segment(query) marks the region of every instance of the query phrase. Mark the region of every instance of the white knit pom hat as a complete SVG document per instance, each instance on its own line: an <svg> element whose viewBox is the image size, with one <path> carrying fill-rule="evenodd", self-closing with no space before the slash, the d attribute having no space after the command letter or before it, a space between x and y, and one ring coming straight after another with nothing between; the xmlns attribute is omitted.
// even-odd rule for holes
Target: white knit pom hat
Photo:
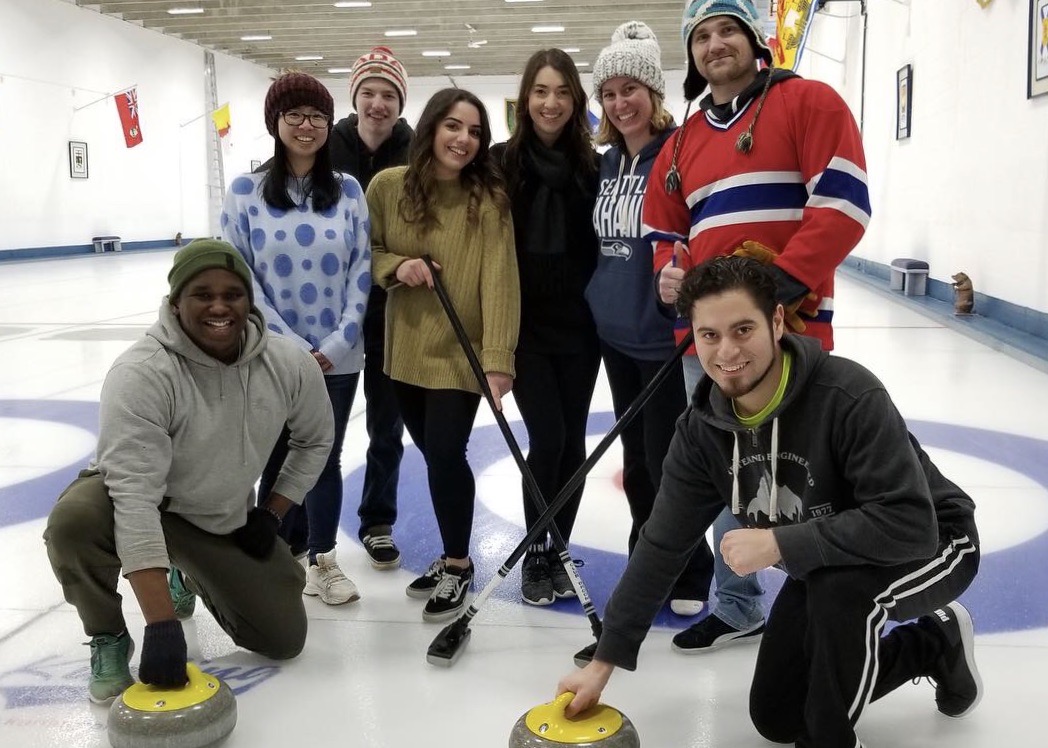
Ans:
<svg viewBox="0 0 1048 748"><path fill-rule="evenodd" d="M594 96L599 99L603 83L612 78L619 77L628 77L640 82L663 97L665 96L665 81L661 63L661 51L654 32L642 21L628 21L617 28L610 39L612 43L600 52L593 67L593 80Z"/></svg>

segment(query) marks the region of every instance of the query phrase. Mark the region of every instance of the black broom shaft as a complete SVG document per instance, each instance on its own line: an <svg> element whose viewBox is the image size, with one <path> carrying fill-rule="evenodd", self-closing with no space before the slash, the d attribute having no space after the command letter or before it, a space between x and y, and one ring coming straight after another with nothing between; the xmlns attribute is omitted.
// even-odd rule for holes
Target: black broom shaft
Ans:
<svg viewBox="0 0 1048 748"><path fill-rule="evenodd" d="M691 330L676 347L672 355L660 368L655 375L586 460L564 486L536 521L531 529L510 555L505 565L512 568L527 549L546 528L554 517L563 507L577 488L583 483L588 474L614 441L644 407L692 342L693 334ZM423 258L434 275L431 258L427 255ZM482 377L483 382L482 387L487 387L486 377ZM433 285L439 289L436 278Z"/></svg>
<svg viewBox="0 0 1048 748"><path fill-rule="evenodd" d="M430 256L422 257L434 278L434 289L450 321L471 368L490 406L498 425L523 477L529 497L539 512L547 510L547 505L503 412L496 407L486 376L459 317L434 267ZM566 548L566 544L555 523L550 523L549 530L559 551Z"/></svg>

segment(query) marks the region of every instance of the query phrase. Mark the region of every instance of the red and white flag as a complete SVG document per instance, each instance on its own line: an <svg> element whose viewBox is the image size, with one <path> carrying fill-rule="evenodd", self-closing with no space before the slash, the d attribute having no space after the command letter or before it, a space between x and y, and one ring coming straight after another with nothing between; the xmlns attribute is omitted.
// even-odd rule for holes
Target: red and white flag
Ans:
<svg viewBox="0 0 1048 748"><path fill-rule="evenodd" d="M139 113L137 91L136 86L114 95L124 135L126 146L130 148L142 143L143 139L139 119Z"/></svg>

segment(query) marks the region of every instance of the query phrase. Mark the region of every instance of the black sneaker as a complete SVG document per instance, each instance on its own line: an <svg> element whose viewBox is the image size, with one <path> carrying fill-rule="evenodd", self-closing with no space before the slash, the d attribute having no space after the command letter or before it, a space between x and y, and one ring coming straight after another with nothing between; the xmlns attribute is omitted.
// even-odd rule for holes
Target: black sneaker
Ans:
<svg viewBox="0 0 1048 748"><path fill-rule="evenodd" d="M547 553L547 560L549 568L549 573L553 590L555 597L560 599L576 597L577 593L572 583L571 578L561 562L559 555L556 551L551 549ZM582 566L581 560L572 560L576 567Z"/></svg>
<svg viewBox="0 0 1048 748"><path fill-rule="evenodd" d="M918 624L937 631L943 640L942 652L933 665L933 671L929 674L935 685L935 697L938 709L941 713L954 718L964 717L974 710L983 695L982 680L974 659L974 629L971 615L960 603L956 601L918 620Z"/></svg>
<svg viewBox="0 0 1048 748"><path fill-rule="evenodd" d="M713 651L733 644L752 643L760 640L766 626L763 620L757 625L745 630L738 630L711 614L687 629L676 634L672 640L672 649L685 654L699 654Z"/></svg>
<svg viewBox="0 0 1048 748"><path fill-rule="evenodd" d="M591 662L597 649L597 642L594 642L581 650L574 655L574 662L577 667L584 667Z"/></svg>
<svg viewBox="0 0 1048 748"><path fill-rule="evenodd" d="M442 555L432 563L426 572L408 585L405 591L408 596L417 599L428 599L435 589L444 573L446 556Z"/></svg>
<svg viewBox="0 0 1048 748"><path fill-rule="evenodd" d="M389 570L399 568L401 560L401 554L394 541L391 534L392 529L390 525L380 525L369 528L363 538L362 543L369 557L373 568L381 570Z"/></svg>
<svg viewBox="0 0 1048 748"><path fill-rule="evenodd" d="M455 617L461 612L464 607L468 591L473 579L474 568L471 562L469 568L461 569L445 565L443 575L427 602L423 611L423 620L427 622L442 622Z"/></svg>
<svg viewBox="0 0 1048 748"><path fill-rule="evenodd" d="M525 557L521 572L521 595L524 602L536 606L547 606L552 604L554 600L554 590L551 580L549 563L544 555L529 554Z"/></svg>

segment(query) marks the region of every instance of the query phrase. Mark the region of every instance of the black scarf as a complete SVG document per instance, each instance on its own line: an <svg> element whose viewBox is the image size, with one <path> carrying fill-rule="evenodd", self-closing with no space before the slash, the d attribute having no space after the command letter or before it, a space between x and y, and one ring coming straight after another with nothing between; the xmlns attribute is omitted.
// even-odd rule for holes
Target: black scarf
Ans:
<svg viewBox="0 0 1048 748"><path fill-rule="evenodd" d="M529 177L527 188L533 192L527 228L524 233L527 239L523 252L533 255L563 255L567 250L568 218L572 191L578 189L570 161L562 150L546 147L535 138L525 143L522 150L524 170Z"/></svg>

